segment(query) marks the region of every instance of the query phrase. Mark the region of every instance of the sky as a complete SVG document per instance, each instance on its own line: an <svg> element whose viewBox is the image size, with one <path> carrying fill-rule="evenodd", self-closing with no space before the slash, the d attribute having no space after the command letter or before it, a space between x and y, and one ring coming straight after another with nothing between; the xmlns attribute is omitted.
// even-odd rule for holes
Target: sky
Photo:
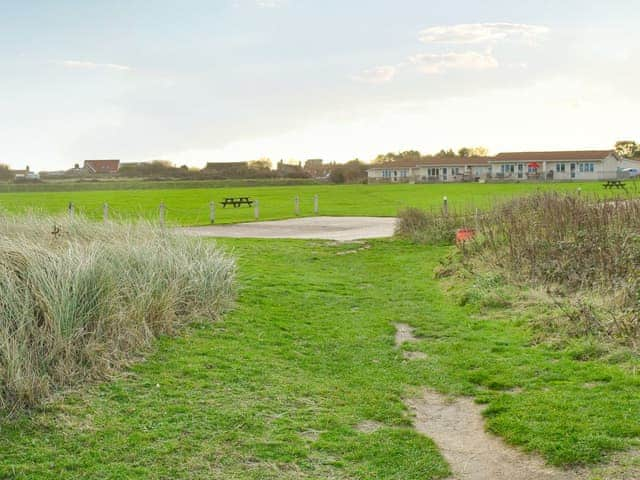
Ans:
<svg viewBox="0 0 640 480"><path fill-rule="evenodd" d="M370 160L380 153L417 149L424 153L465 146L486 146L491 153L522 150L607 149L620 139L640 139L640 0L528 0L441 1L421 0L67 0L0 0L0 163L37 170L67 169L86 159L116 158L125 161L170 160L179 165L202 166L209 161L322 158L327 161Z"/></svg>

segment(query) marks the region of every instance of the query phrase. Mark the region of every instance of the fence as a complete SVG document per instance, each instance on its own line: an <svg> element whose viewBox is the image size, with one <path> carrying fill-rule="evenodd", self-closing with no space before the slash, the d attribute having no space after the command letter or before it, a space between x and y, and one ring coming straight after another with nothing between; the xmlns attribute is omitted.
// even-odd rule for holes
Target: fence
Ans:
<svg viewBox="0 0 640 480"><path fill-rule="evenodd" d="M213 200L207 204L193 208L177 207L175 208L163 201L158 204L157 211L152 212L140 210L138 213L138 217L150 220L157 220L161 226L165 226L169 219L178 223L205 223L198 220L207 218L209 224L215 224L221 209ZM101 217L103 222L108 222L114 218L113 211L109 203L106 202L101 205ZM291 208L291 213L295 216L302 216L302 204L300 196L296 196L292 199ZM253 212L252 219L259 220L262 205L259 199L251 199L250 206ZM74 202L69 202L67 208L67 213L72 219L78 214L86 214L90 211L81 211ZM320 202L319 195L315 194L312 199L312 210L307 212L317 215L320 215ZM197 222L181 222L180 219L197 219ZM97 217L96 212L91 210L89 217ZM231 208L230 210L238 212L238 208ZM218 203L225 208L224 203ZM238 219L237 213L234 220ZM286 213L279 209L279 212ZM249 221L251 218L244 218ZM127 217L131 217L130 213ZM248 209L241 209L245 211Z"/></svg>

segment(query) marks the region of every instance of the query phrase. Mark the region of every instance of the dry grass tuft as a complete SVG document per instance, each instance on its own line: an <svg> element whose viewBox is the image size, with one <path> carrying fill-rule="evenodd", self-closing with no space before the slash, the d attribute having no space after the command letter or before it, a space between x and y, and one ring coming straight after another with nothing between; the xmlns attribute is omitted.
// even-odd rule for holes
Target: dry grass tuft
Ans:
<svg viewBox="0 0 640 480"><path fill-rule="evenodd" d="M199 315L216 317L232 304L235 261L211 244L178 236L144 223L102 225L79 219L0 216L0 408L10 410L33 406L55 390L89 379L102 378L125 363L147 346L158 335L172 333L184 318Z"/></svg>

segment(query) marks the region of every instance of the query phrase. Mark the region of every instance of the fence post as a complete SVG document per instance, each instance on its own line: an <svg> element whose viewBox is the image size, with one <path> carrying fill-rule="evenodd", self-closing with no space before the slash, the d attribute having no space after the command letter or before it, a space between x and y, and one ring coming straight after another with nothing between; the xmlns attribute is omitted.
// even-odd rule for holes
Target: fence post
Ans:
<svg viewBox="0 0 640 480"><path fill-rule="evenodd" d="M314 214L317 215L318 215L319 211L319 197L317 193L315 196L314 194Z"/></svg>
<svg viewBox="0 0 640 480"><path fill-rule="evenodd" d="M577 190L577 194L580 195L581 195L581 187L578 187Z"/></svg>
<svg viewBox="0 0 640 480"><path fill-rule="evenodd" d="M259 218L259 200L256 199L254 202L254 214L255 220L258 220Z"/></svg>
<svg viewBox="0 0 640 480"><path fill-rule="evenodd" d="M73 202L69 202L68 209L69 216L72 220L74 218L75 210L75 206Z"/></svg>
<svg viewBox="0 0 640 480"><path fill-rule="evenodd" d="M162 200L160 203L159 210L159 214L160 226L163 227L165 226L165 212L166 208L164 203Z"/></svg>
<svg viewBox="0 0 640 480"><path fill-rule="evenodd" d="M448 215L448 200L447 196L444 196L443 199L443 215Z"/></svg>
<svg viewBox="0 0 640 480"><path fill-rule="evenodd" d="M300 203L299 196L296 196L294 200L294 212L296 216L299 216L300 214Z"/></svg>
<svg viewBox="0 0 640 480"><path fill-rule="evenodd" d="M215 223L215 202L213 201L211 201L209 205L210 213L209 215L210 219L210 223L213 224Z"/></svg>
<svg viewBox="0 0 640 480"><path fill-rule="evenodd" d="M108 222L109 212L109 208L108 203L104 203L103 206L103 222L106 223Z"/></svg>

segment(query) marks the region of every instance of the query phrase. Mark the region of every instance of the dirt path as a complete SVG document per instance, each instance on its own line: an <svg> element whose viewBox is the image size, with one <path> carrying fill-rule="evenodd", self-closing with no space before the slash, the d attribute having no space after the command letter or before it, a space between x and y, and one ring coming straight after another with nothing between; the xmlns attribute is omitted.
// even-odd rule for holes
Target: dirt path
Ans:
<svg viewBox="0 0 640 480"><path fill-rule="evenodd" d="M313 239L343 241L349 241L363 239L389 237L393 235L396 219L392 217L331 217L319 216L273 221L244 223L227 225L214 225L210 226L182 228L178 230L192 236L246 238L276 238Z"/></svg>
<svg viewBox="0 0 640 480"><path fill-rule="evenodd" d="M501 439L486 432L482 415L482 407L469 398L458 398L452 400L445 396L425 389L421 397L407 400L406 403L415 416L414 425L417 431L429 437L435 442L452 469L455 480L577 480L584 478L576 473L548 467L542 459L524 453L505 444ZM420 341L414 335L412 327L406 324L396 324L395 344L398 348L405 343Z"/></svg>

